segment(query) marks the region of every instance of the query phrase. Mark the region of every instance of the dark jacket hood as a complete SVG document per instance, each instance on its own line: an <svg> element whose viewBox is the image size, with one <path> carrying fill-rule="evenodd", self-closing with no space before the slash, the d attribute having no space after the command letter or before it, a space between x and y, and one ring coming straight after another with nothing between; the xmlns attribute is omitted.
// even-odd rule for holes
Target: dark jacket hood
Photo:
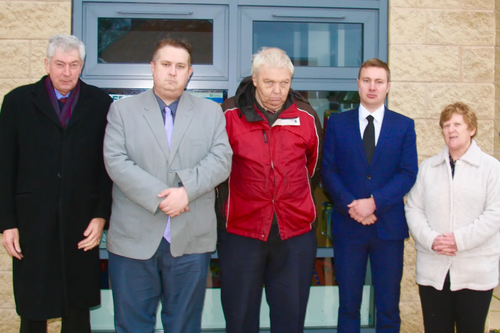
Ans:
<svg viewBox="0 0 500 333"><path fill-rule="evenodd" d="M254 107L255 97L255 88L251 76L246 76L241 82L237 89L235 96L235 102L236 106L245 116L249 121L254 120L254 117L259 117L258 121L262 119L255 111ZM284 109L290 107L295 101L299 101L305 103L310 104L301 94L294 90L290 89L287 99L285 102Z"/></svg>

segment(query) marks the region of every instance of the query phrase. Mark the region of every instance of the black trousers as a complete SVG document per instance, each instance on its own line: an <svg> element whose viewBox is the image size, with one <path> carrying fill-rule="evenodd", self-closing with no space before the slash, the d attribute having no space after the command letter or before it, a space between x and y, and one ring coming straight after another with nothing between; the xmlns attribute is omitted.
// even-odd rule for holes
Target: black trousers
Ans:
<svg viewBox="0 0 500 333"><path fill-rule="evenodd" d="M450 281L448 273L442 292L430 286L419 286L420 297L422 305L425 333L454 333L456 328L456 333L483 333L486 319L490 303L492 296L493 290L483 291L478 291L466 289L455 291L450 291Z"/></svg>
<svg viewBox="0 0 500 333"><path fill-rule="evenodd" d="M91 333L90 320L90 313L89 309L70 309L68 315L62 317L62 322L61 333ZM47 320L39 321L29 320L21 317L21 322L20 333L47 333Z"/></svg>
<svg viewBox="0 0 500 333"><path fill-rule="evenodd" d="M221 299L226 322L226 333L259 333L259 319L263 288L265 285L266 297L270 310L271 333L303 333L305 317L316 254L317 243L315 229L306 233L283 241L279 236L277 225L273 225L267 242L228 233L224 231L219 231L218 247L219 261L221 276Z"/></svg>

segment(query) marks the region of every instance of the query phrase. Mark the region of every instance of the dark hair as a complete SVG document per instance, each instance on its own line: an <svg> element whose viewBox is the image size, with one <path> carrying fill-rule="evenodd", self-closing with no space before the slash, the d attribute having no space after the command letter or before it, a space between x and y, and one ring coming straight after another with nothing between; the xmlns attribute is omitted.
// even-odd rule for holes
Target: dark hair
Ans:
<svg viewBox="0 0 500 333"><path fill-rule="evenodd" d="M167 46L170 46L183 49L187 51L189 55L188 60L188 65L191 66L192 59L192 48L190 44L184 39L170 38L166 38L159 41L153 53L152 61L154 62L157 60L158 56L158 51L163 48Z"/></svg>
<svg viewBox="0 0 500 333"><path fill-rule="evenodd" d="M361 66L358 73L358 79L360 79L361 71L364 68L373 67L384 68L387 74L387 79L389 83L390 79L390 70L387 63L381 60L376 58L372 58L364 62Z"/></svg>

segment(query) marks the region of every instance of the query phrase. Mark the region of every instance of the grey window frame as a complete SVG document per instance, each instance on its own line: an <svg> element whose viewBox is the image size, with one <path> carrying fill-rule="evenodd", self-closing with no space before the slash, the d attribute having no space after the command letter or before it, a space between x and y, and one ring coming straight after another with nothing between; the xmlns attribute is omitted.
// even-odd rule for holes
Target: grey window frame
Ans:
<svg viewBox="0 0 500 333"><path fill-rule="evenodd" d="M140 4L142 10L150 6L166 6L170 8L177 6L188 8L194 5L201 5L209 7L213 5L223 5L227 7L224 25L223 38L214 38L214 63L224 63L225 73L209 73L202 67L207 65L193 65L194 75L188 85L188 89L224 89L228 91L228 96L233 96L243 76L249 73L251 58L246 45L242 39L243 30L248 28L241 22L240 15L241 9L254 7L272 13L279 7L281 14L289 9L293 12L302 9L312 10L322 8L331 12L349 12L349 20L364 23L363 19L355 14L370 11L376 13L376 23L371 35L365 35L363 40L364 57L377 57L387 62L388 56L388 0L229 0L149 0L145 1L135 0L73 0L73 33L85 42L88 55L97 54L97 35L91 36L89 29L90 24L83 8L88 4L106 4L111 6ZM82 77L86 82L105 88L150 88L152 84L152 79L147 65L122 65L117 75L104 75L95 70L95 59L89 56L86 63ZM292 87L297 90L313 90L344 91L357 89L357 71L353 69L343 69L339 68L322 77L318 77L318 70L313 68L298 68L297 74L292 83ZM133 66L143 66L142 75L137 75L137 70ZM220 32L214 29L214 35L219 36Z"/></svg>
<svg viewBox="0 0 500 333"><path fill-rule="evenodd" d="M378 40L377 34L378 18L377 11L372 9L302 8L295 8L252 6L240 6L239 11L241 40L248 40L252 38L252 30L254 21L297 23L339 23L343 24L356 23L363 25L363 41ZM317 67L295 66L294 80L311 80L337 78L348 78L357 76L358 68L340 67ZM240 79L250 75L251 69L251 64L246 60L251 59L252 51L252 45L249 43L242 43L240 55L240 61L241 65L239 69ZM379 45L374 43L363 43L363 59L366 60L378 56L378 49Z"/></svg>

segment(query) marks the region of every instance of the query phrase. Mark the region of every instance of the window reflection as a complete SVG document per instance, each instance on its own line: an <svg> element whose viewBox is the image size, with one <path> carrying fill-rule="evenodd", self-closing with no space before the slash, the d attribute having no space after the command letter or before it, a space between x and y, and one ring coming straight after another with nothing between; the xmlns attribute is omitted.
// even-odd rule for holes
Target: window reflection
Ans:
<svg viewBox="0 0 500 333"><path fill-rule="evenodd" d="M180 38L184 38L192 45L193 49L192 60L194 64L213 64L213 20L159 19L125 18L98 18L98 63L149 63L157 42L165 37Z"/></svg>
<svg viewBox="0 0 500 333"><path fill-rule="evenodd" d="M362 24L315 23L280 22L258 21L254 21L253 26L253 53L256 53L263 46L271 46L281 48L287 52L295 66L324 67L358 67L362 64L363 58L363 42L362 38L363 28Z"/></svg>
<svg viewBox="0 0 500 333"><path fill-rule="evenodd" d="M331 114L346 111L357 107L360 103L358 91L299 91L299 93L307 99L318 115L323 129L323 140L328 120ZM328 194L323 189L321 185L315 189L314 195L317 212L317 226L316 231L318 247L333 247L332 238L332 225L331 212L333 208L331 199Z"/></svg>

